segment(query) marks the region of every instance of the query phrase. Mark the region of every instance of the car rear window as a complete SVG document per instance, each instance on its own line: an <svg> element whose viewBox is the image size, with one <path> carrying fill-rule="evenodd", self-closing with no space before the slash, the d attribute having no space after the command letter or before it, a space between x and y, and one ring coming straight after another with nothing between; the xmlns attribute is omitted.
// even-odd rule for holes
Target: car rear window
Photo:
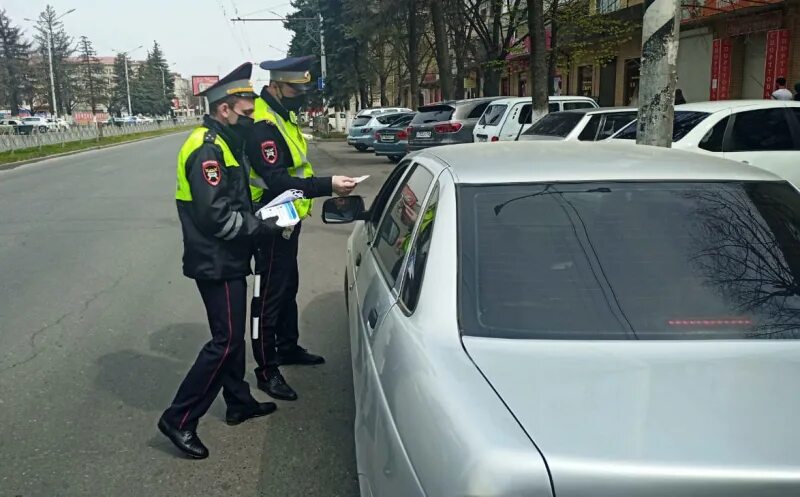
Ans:
<svg viewBox="0 0 800 497"><path fill-rule="evenodd" d="M494 185L471 185L459 187L459 321L464 335L535 339L800 339L800 194L785 182L770 182L630 182Z"/></svg>
<svg viewBox="0 0 800 497"><path fill-rule="evenodd" d="M686 111L675 111L674 115L673 132L673 142L681 139L708 116L709 114L704 112ZM636 139L637 135L637 125L635 120L627 126L618 134L613 138L620 139Z"/></svg>
<svg viewBox="0 0 800 497"><path fill-rule="evenodd" d="M367 124L371 119L371 117L369 116L364 116L360 117L356 117L353 121L352 126L357 127L363 126Z"/></svg>
<svg viewBox="0 0 800 497"><path fill-rule="evenodd" d="M417 113L411 123L412 125L446 121L450 120L455 110L454 106L446 105L437 105L435 106L430 106L420 107Z"/></svg>
<svg viewBox="0 0 800 497"><path fill-rule="evenodd" d="M561 137L566 137L577 125L584 116L582 113L562 112L557 112L545 116L538 121L525 131L524 135L539 135Z"/></svg>
<svg viewBox="0 0 800 497"><path fill-rule="evenodd" d="M382 124L387 125L393 122L398 119L399 116L400 118L400 114L388 114L377 117L376 116L377 121Z"/></svg>
<svg viewBox="0 0 800 497"><path fill-rule="evenodd" d="M504 104L495 104L487 107L480 119L479 124L482 125L497 125L505 112L508 106Z"/></svg>
<svg viewBox="0 0 800 497"><path fill-rule="evenodd" d="M410 115L404 115L398 119L397 119L393 121L389 124L389 127L404 127L410 123L413 118L413 115L408 114Z"/></svg>

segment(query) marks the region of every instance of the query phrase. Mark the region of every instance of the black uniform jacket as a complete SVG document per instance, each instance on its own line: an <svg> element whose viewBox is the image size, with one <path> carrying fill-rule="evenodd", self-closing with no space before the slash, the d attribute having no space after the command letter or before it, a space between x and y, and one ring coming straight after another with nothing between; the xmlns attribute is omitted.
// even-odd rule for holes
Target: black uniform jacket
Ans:
<svg viewBox="0 0 800 497"><path fill-rule="evenodd" d="M192 201L177 201L177 208L182 227L184 247L183 266L184 273L188 278L220 280L241 278L251 273L252 237L269 232L268 224L261 221L253 214L248 175L249 171L244 151L244 141L234 131L205 115L203 125L209 129L201 146L189 155L185 165L186 176L190 186ZM240 167L226 167L221 148L213 142L216 134L229 146Z"/></svg>
<svg viewBox="0 0 800 497"><path fill-rule="evenodd" d="M255 171L264 181L268 188L257 206L267 203L288 189L302 190L306 198L312 198L332 195L332 177L297 178L288 174L288 168L294 165L289 147L277 126L269 121L259 121L255 125L247 141L247 154ZM265 100L272 110L279 114L287 123L290 119L289 112L264 88L261 93L261 98Z"/></svg>

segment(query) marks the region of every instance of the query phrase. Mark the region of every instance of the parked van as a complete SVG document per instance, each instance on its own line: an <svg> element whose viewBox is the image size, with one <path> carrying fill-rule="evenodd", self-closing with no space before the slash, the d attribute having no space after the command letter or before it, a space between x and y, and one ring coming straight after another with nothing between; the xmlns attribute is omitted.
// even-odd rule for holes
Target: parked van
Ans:
<svg viewBox="0 0 800 497"><path fill-rule="evenodd" d="M515 141L519 135L530 127L535 122L542 116L532 116L531 109L532 105L531 97L512 97L496 100L487 107L473 131L474 142ZM550 96L549 101L549 112L587 108L599 108L598 104L591 98L579 96Z"/></svg>

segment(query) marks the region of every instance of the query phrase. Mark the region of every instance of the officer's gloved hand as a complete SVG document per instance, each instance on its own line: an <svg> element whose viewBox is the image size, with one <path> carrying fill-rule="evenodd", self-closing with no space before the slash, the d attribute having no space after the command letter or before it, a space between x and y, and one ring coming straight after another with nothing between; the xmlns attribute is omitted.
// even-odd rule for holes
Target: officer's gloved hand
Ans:
<svg viewBox="0 0 800 497"><path fill-rule="evenodd" d="M284 229L276 224L278 217L274 216L261 220L262 225L264 225L267 231L274 232L278 232Z"/></svg>

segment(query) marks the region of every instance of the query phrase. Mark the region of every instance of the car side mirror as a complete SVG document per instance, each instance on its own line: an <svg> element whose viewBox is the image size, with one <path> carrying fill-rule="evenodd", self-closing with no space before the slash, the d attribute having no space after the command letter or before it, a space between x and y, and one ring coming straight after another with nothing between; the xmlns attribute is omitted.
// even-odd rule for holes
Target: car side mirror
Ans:
<svg viewBox="0 0 800 497"><path fill-rule="evenodd" d="M363 196L347 196L345 197L332 198L324 201L323 208L322 219L325 224L344 224L354 222L354 221L364 219L365 207Z"/></svg>

